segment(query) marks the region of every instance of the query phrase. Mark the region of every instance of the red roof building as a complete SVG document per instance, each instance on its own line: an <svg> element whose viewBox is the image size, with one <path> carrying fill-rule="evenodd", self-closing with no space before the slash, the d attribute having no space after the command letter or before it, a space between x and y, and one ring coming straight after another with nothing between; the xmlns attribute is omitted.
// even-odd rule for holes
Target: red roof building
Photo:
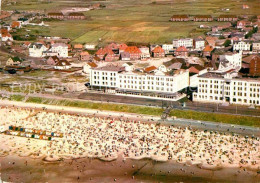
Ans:
<svg viewBox="0 0 260 183"><path fill-rule="evenodd" d="M125 50L126 53L127 51L130 55L130 59L135 60L136 60L140 59L141 55L141 52L139 48L135 46L128 46Z"/></svg>
<svg viewBox="0 0 260 183"><path fill-rule="evenodd" d="M208 45L203 49L203 55L204 57L208 57L211 56L211 53L214 49L212 46Z"/></svg>
<svg viewBox="0 0 260 183"><path fill-rule="evenodd" d="M178 56L187 57L188 55L188 51L186 47L182 46L181 46L177 48L175 52L175 55Z"/></svg>
<svg viewBox="0 0 260 183"><path fill-rule="evenodd" d="M11 26L13 29L16 28L20 28L21 26L20 22L15 21L13 22L12 22Z"/></svg>
<svg viewBox="0 0 260 183"><path fill-rule="evenodd" d="M80 53L80 60L82 61L86 61L90 60L90 54L86 51L84 51Z"/></svg>
<svg viewBox="0 0 260 183"><path fill-rule="evenodd" d="M105 60L105 57L107 57L106 61L111 61L115 58L115 54L114 53L111 49L105 48L101 48L96 52L96 56L102 60Z"/></svg>
<svg viewBox="0 0 260 183"><path fill-rule="evenodd" d="M170 20L171 21L189 21L189 19L188 15L173 15Z"/></svg>
<svg viewBox="0 0 260 183"><path fill-rule="evenodd" d="M159 46L157 46L157 48L156 46L152 52L152 56L156 58L165 57L165 50L163 49Z"/></svg>
<svg viewBox="0 0 260 183"><path fill-rule="evenodd" d="M154 66L151 66L146 68L143 70L147 73L150 73L158 69Z"/></svg>
<svg viewBox="0 0 260 183"><path fill-rule="evenodd" d="M64 19L64 17L63 13L59 12L51 12L47 14L48 19L49 18L58 19Z"/></svg>

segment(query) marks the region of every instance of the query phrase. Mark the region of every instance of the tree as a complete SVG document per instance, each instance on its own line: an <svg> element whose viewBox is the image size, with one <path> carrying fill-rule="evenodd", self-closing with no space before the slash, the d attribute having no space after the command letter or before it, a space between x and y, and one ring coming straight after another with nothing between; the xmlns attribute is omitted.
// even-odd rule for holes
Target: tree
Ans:
<svg viewBox="0 0 260 183"><path fill-rule="evenodd" d="M230 46L231 45L231 41L229 39L225 41L223 45L226 47Z"/></svg>

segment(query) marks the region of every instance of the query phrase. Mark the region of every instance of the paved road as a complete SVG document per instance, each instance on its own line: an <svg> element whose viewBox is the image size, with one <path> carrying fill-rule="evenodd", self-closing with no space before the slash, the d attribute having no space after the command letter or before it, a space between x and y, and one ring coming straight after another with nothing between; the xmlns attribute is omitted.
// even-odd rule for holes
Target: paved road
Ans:
<svg viewBox="0 0 260 183"><path fill-rule="evenodd" d="M121 96L117 95L93 92L87 92L79 95L79 99L83 99L88 100L104 102L111 102L128 104L132 104L150 106L162 107L171 106L175 109L180 109L207 112L223 113L234 114L242 115L259 116L260 118L260 109L251 109L247 107L241 106L225 106L214 104L203 103L193 102L187 102L185 107L182 106L179 102L169 101L157 100L153 99L137 98L129 96Z"/></svg>

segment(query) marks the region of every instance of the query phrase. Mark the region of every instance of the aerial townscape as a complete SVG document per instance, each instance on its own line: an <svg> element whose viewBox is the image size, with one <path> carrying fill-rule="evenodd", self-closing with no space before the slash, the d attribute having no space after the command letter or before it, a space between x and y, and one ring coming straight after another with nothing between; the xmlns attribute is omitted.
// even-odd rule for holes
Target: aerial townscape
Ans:
<svg viewBox="0 0 260 183"><path fill-rule="evenodd" d="M214 0L208 3L202 0L130 1L72 1L46 0L41 1L9 0L0 2L0 144L0 182L164 182L260 182L260 14L259 0L242 0L235 1Z"/></svg>

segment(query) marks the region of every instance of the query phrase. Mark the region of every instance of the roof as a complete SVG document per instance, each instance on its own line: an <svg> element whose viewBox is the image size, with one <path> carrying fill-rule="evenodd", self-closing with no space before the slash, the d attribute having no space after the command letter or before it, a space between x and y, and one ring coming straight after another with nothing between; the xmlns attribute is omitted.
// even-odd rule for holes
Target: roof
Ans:
<svg viewBox="0 0 260 183"><path fill-rule="evenodd" d="M86 51L84 51L79 54L82 56L88 55L90 54Z"/></svg>
<svg viewBox="0 0 260 183"><path fill-rule="evenodd" d="M56 64L55 66L67 66L72 65L66 60L59 60Z"/></svg>
<svg viewBox="0 0 260 183"><path fill-rule="evenodd" d="M181 69L182 65L183 64L179 62L175 62L177 63L174 63L167 68L171 69Z"/></svg>
<svg viewBox="0 0 260 183"><path fill-rule="evenodd" d="M87 64L93 68L96 68L97 66L98 65L93 62L88 62Z"/></svg>
<svg viewBox="0 0 260 183"><path fill-rule="evenodd" d="M68 45L64 43L55 43L51 46L54 47L68 47Z"/></svg>
<svg viewBox="0 0 260 183"><path fill-rule="evenodd" d="M96 53L96 55L101 55L110 54L114 54L114 53L111 49L107 48L100 48Z"/></svg>
<svg viewBox="0 0 260 183"><path fill-rule="evenodd" d="M125 52L129 52L130 54L137 53L141 53L140 49L135 46L128 46L125 50Z"/></svg>
<svg viewBox="0 0 260 183"><path fill-rule="evenodd" d="M159 46L157 46L157 48L156 46L152 52L155 53L164 53L164 49L163 49Z"/></svg>
<svg viewBox="0 0 260 183"><path fill-rule="evenodd" d="M235 15L220 15L219 18L237 18L237 16Z"/></svg>
<svg viewBox="0 0 260 183"><path fill-rule="evenodd" d="M114 50L118 49L118 45L115 43L110 43L110 44L106 46L106 48Z"/></svg>
<svg viewBox="0 0 260 183"><path fill-rule="evenodd" d="M145 72L150 72L157 69L155 66L151 66L144 69Z"/></svg>
<svg viewBox="0 0 260 183"><path fill-rule="evenodd" d="M205 52L209 52L213 51L214 48L212 46L208 45L202 50Z"/></svg>
<svg viewBox="0 0 260 183"><path fill-rule="evenodd" d="M20 22L14 21L13 23L12 21L11 27L14 28L15 28L20 26Z"/></svg>
<svg viewBox="0 0 260 183"><path fill-rule="evenodd" d="M82 49L83 47L83 45L81 44L75 44L74 47L76 49Z"/></svg>
<svg viewBox="0 0 260 183"><path fill-rule="evenodd" d="M212 18L212 16L210 15L198 15L194 16L194 18Z"/></svg>
<svg viewBox="0 0 260 183"><path fill-rule="evenodd" d="M94 70L112 71L119 72L121 71L124 71L125 69L126 68L122 67L111 65L106 65L108 66L99 67Z"/></svg>
<svg viewBox="0 0 260 183"><path fill-rule="evenodd" d="M48 16L64 16L63 13L59 12L52 12L48 13Z"/></svg>
<svg viewBox="0 0 260 183"><path fill-rule="evenodd" d="M120 44L119 46L119 50L125 50L128 46L127 45L123 43L124 44Z"/></svg>
<svg viewBox="0 0 260 183"><path fill-rule="evenodd" d="M82 13L76 12L71 12L73 13L69 13L68 16L86 16Z"/></svg>
<svg viewBox="0 0 260 183"><path fill-rule="evenodd" d="M58 61L60 59L56 56L51 56L47 59L51 59L50 58L54 60L54 61Z"/></svg>
<svg viewBox="0 0 260 183"><path fill-rule="evenodd" d="M170 18L189 18L188 15L174 15Z"/></svg>
<svg viewBox="0 0 260 183"><path fill-rule="evenodd" d="M177 48L176 51L177 52L188 52L188 51L185 46L181 46Z"/></svg>

